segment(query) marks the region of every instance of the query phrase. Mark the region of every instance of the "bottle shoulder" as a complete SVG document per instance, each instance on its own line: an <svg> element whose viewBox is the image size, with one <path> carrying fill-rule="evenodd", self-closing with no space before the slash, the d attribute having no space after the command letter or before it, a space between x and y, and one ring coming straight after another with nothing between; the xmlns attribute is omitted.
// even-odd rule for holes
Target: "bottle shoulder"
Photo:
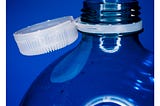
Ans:
<svg viewBox="0 0 160 106"><path fill-rule="evenodd" d="M130 97L135 101L140 103L141 99L138 95L139 94L145 95L143 101L147 100L151 96L153 95L153 55L149 52L145 51L136 53L136 51L129 54L125 54L117 53L113 55L101 52L97 54L93 50L92 45L87 41L80 45L51 64L45 69L33 83L23 100L22 104L31 106L31 103L40 104L51 105L56 104L65 106L65 104L72 106L78 106L82 103L86 103L90 99L97 96L104 95L119 95L125 97Z"/></svg>

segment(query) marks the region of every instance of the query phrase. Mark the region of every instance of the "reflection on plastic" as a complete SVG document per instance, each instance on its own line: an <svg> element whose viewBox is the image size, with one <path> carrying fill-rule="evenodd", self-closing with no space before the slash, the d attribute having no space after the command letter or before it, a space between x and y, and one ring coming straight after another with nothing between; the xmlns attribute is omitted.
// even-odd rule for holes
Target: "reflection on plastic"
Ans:
<svg viewBox="0 0 160 106"><path fill-rule="evenodd" d="M100 40L99 48L104 52L109 53L113 53L118 51L121 45L120 40L121 42L121 38L119 37L117 37L117 39L115 43L115 45L112 49L111 47L107 48L103 46L104 40L106 37L107 36L102 36L101 38L100 36L99 42ZM114 38L114 40L115 40L115 39Z"/></svg>
<svg viewBox="0 0 160 106"><path fill-rule="evenodd" d="M108 95L104 96L100 96L95 98L87 103L85 106L101 106L101 104L104 106L137 106L131 102L133 102L133 100L129 98L128 100L124 98L116 96Z"/></svg>
<svg viewBox="0 0 160 106"><path fill-rule="evenodd" d="M72 79L78 75L86 63L89 55L91 51L92 45L92 36L85 36L89 39L84 39L87 41L82 42L77 48L68 55L54 68L52 73L51 76L51 82L56 83L61 83Z"/></svg>

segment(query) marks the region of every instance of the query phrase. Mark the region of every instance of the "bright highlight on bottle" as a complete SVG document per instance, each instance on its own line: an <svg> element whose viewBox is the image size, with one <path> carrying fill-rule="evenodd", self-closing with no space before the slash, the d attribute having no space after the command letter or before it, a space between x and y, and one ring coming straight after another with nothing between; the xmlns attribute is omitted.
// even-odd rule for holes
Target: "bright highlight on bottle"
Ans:
<svg viewBox="0 0 160 106"><path fill-rule="evenodd" d="M95 98L88 102L85 106L97 106L101 104L105 104L105 106L109 106L109 102L110 103L120 106L137 106L132 103L133 101L133 100L129 98L130 99L126 99L121 97L110 95L103 95L105 96L100 96Z"/></svg>
<svg viewBox="0 0 160 106"><path fill-rule="evenodd" d="M100 42L99 47L103 52L108 53L113 53L118 51L121 45L120 40L121 42L121 38L119 37L118 36L114 47L112 48L107 48L103 46L104 41L102 40L106 38L104 35L102 38L101 36L99 40Z"/></svg>

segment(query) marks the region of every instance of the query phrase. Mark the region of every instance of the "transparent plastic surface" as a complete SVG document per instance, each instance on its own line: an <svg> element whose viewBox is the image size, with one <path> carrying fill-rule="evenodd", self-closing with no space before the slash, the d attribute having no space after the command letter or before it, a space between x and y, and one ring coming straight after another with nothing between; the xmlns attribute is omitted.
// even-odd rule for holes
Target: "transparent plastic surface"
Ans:
<svg viewBox="0 0 160 106"><path fill-rule="evenodd" d="M74 49L48 66L39 76L34 82L24 97L20 105L23 106L154 106L154 90L153 61L153 54L142 47L138 39L138 34L118 35L104 35L82 34L84 35L83 39L79 45Z"/></svg>

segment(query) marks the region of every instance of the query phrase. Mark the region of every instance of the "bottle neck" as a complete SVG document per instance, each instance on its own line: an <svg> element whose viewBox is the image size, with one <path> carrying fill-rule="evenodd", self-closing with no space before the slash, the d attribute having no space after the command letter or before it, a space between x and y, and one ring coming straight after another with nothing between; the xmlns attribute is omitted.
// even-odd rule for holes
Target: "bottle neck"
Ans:
<svg viewBox="0 0 160 106"><path fill-rule="evenodd" d="M92 52L96 51L110 54L115 54L123 52L124 54L127 53L134 53L140 51L140 52L144 50L144 49L139 40L137 32L136 34L120 35L103 35L93 34L95 35L91 34L82 34L85 36L91 36L92 38L92 50L93 50Z"/></svg>

